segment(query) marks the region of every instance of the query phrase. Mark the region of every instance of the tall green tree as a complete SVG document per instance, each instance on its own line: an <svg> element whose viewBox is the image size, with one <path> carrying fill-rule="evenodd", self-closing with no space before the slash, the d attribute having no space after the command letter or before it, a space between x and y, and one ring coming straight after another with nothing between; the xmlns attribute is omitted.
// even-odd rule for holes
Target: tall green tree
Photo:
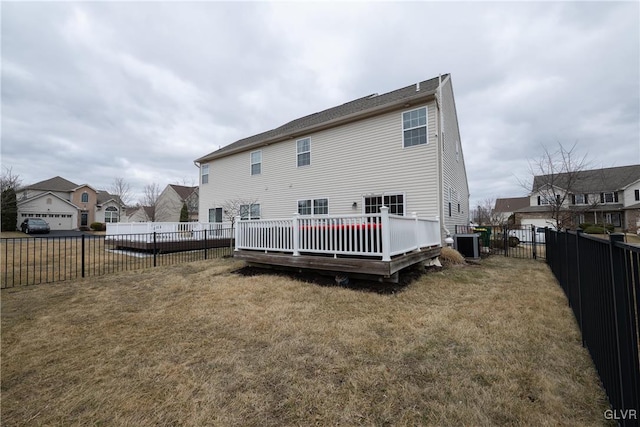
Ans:
<svg viewBox="0 0 640 427"><path fill-rule="evenodd" d="M14 188L6 188L1 195L1 231L14 231L16 230L18 214L16 193Z"/></svg>
<svg viewBox="0 0 640 427"><path fill-rule="evenodd" d="M179 221L182 222L188 222L189 218L189 215L188 208L186 203L183 203L180 214L180 218Z"/></svg>

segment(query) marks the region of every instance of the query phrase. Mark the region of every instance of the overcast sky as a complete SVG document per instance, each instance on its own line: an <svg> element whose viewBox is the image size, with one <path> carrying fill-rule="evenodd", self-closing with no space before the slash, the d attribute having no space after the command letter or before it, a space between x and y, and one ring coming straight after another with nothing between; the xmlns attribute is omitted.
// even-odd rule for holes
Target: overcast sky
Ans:
<svg viewBox="0 0 640 427"><path fill-rule="evenodd" d="M156 2L82 3L2 2L1 160L3 168L11 168L27 185L59 175L74 182L108 190L116 177L122 177L140 194L145 184L156 183L163 189L170 182L197 186L198 172L193 160L225 145L301 117L373 93L383 93L448 72L452 77L472 204L485 199L527 195L520 182L528 178L528 162L539 158L544 146L573 145L598 168L640 163L640 3L630 2L440 3L292 3Z"/></svg>

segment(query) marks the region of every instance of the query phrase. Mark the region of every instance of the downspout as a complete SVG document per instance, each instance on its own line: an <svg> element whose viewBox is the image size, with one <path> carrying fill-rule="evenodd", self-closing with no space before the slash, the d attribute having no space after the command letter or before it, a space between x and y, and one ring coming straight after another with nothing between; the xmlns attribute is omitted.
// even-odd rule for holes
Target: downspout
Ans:
<svg viewBox="0 0 640 427"><path fill-rule="evenodd" d="M439 157L440 179L440 196L442 203L441 202L442 217L441 226L446 234L446 238L450 238L451 236L450 230L447 228L445 220L445 211L444 188L444 170L443 166L444 160L444 138L443 134L444 130L444 117L443 110L442 87L442 79L440 73L439 78L438 92L436 97L438 106L439 118L439 129L438 142L439 144L438 151L442 150Z"/></svg>

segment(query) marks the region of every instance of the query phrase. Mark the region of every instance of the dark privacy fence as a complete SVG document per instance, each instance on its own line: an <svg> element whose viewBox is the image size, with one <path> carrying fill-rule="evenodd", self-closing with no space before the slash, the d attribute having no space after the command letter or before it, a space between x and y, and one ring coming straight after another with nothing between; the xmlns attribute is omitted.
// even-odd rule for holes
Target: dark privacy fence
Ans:
<svg viewBox="0 0 640 427"><path fill-rule="evenodd" d="M188 262L232 255L230 229L212 231L139 234L108 236L85 235L74 237L49 237L0 239L0 280L2 288L53 282L88 277L93 277L123 271Z"/></svg>
<svg viewBox="0 0 640 427"><path fill-rule="evenodd" d="M615 419L623 426L639 426L640 402L639 316L640 302L640 248L623 243L623 234L611 234L611 241L601 240L575 231L557 232L548 229L546 236L548 264L566 294L582 333L583 344L589 351L612 406L611 419Z"/></svg>

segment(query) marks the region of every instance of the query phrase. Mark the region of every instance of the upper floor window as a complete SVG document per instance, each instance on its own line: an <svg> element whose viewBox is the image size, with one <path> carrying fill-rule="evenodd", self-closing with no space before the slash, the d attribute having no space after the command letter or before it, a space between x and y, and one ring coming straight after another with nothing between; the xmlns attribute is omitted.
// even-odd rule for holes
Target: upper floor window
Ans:
<svg viewBox="0 0 640 427"><path fill-rule="evenodd" d="M427 108L425 107L420 108L403 113L403 141L404 147L408 147L427 143Z"/></svg>
<svg viewBox="0 0 640 427"><path fill-rule="evenodd" d="M298 213L301 215L328 215L328 199L325 198L321 199L316 199L298 200Z"/></svg>
<svg viewBox="0 0 640 427"><path fill-rule="evenodd" d="M209 173L209 165L207 164L203 164L205 165L201 165L201 182L202 184L206 184L208 183Z"/></svg>
<svg viewBox="0 0 640 427"><path fill-rule="evenodd" d="M298 167L310 165L310 138L306 138L297 141L297 165Z"/></svg>
<svg viewBox="0 0 640 427"><path fill-rule="evenodd" d="M573 204L588 204L588 195L586 194L575 194L573 197Z"/></svg>
<svg viewBox="0 0 640 427"><path fill-rule="evenodd" d="M604 193L600 193L600 202L603 203L617 203L618 201L618 193L616 192L608 192Z"/></svg>
<svg viewBox="0 0 640 427"><path fill-rule="evenodd" d="M53 204L52 203L52 198L47 198L46 200L46 204L49 205Z"/></svg>
<svg viewBox="0 0 640 427"><path fill-rule="evenodd" d="M251 175L260 175L261 173L262 156L262 152L260 151L256 151L251 153Z"/></svg>
<svg viewBox="0 0 640 427"><path fill-rule="evenodd" d="M640 201L640 190L637 189L634 191L635 195L635 199L636 201Z"/></svg>
<svg viewBox="0 0 640 427"><path fill-rule="evenodd" d="M241 220L255 220L260 219L260 204L255 203L251 204L240 205L240 214Z"/></svg>
<svg viewBox="0 0 640 427"><path fill-rule="evenodd" d="M84 203L88 203L89 201L89 196L87 192L83 192L81 196L81 202Z"/></svg>
<svg viewBox="0 0 640 427"><path fill-rule="evenodd" d="M556 205L560 204L561 200L561 199L560 195L541 195L543 196L538 196L538 205Z"/></svg>

